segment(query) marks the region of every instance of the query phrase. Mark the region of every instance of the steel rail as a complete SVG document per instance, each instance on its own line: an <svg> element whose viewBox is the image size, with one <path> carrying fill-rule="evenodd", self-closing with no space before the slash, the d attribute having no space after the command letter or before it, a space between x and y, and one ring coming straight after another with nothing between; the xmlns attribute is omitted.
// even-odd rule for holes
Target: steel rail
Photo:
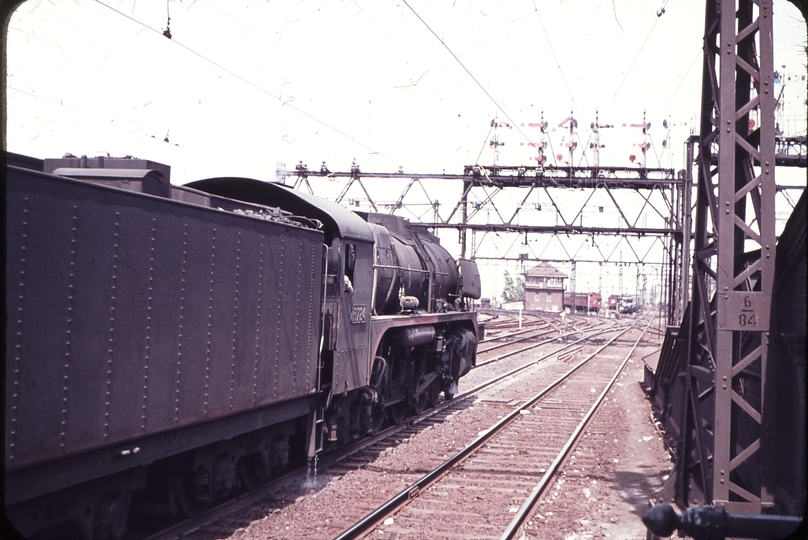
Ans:
<svg viewBox="0 0 808 540"><path fill-rule="evenodd" d="M487 360L478 363L473 367L477 368L521 353L546 344L566 338L571 336L583 334L583 331L578 330L553 337L507 353L502 354ZM559 352L563 351L571 346L599 335L605 333L615 330L615 326L586 335L560 349L541 357L537 360L531 362L517 369L521 370Z"/></svg>
<svg viewBox="0 0 808 540"><path fill-rule="evenodd" d="M496 336L494 336L479 341L477 345L484 343L495 341L512 337L520 335L528 332L546 328L546 327L550 326L550 323L545 323L544 325L528 328ZM478 353L482 352L478 350Z"/></svg>
<svg viewBox="0 0 808 540"><path fill-rule="evenodd" d="M607 395L609 391L645 335L653 319L651 318L648 324L595 402L590 408L542 477L529 496L521 506L508 526L500 537L500 540L512 540L516 535L519 529L530 515L539 499L555 475L561 463L565 460L569 453L576 444L587 425Z"/></svg>
<svg viewBox="0 0 808 540"><path fill-rule="evenodd" d="M528 329L526 332L537 332L530 335L520 337L510 340L507 342L495 344L483 350L478 349L477 354L486 353L510 345L533 339L542 337L552 332L556 331L556 329L545 330L545 328Z"/></svg>
<svg viewBox="0 0 808 540"><path fill-rule="evenodd" d="M504 353L489 359L478 362L475 368L481 367L530 350L552 342L561 340L568 337L582 334L583 332L577 330L574 332L570 332L549 338L516 350ZM537 360L532 361L519 369L523 369L566 349L576 344L599 335L614 330L614 328L601 330L582 337L563 347L543 356Z"/></svg>
<svg viewBox="0 0 808 540"><path fill-rule="evenodd" d="M515 419L521 416L523 410L528 409L571 376L575 372L625 333L637 325L632 325L621 331L590 355L534 396L528 399L525 404L515 409L447 460L365 516L353 525L338 535L334 540L346 540L356 538L381 521L416 496L421 491L433 483L450 469L480 448Z"/></svg>
<svg viewBox="0 0 808 540"><path fill-rule="evenodd" d="M479 343L487 342L509 337L520 335L528 332L541 330L548 327L552 324L553 328L557 331L561 331L556 324L547 321L544 325L519 331L490 338L491 339L481 340ZM510 341L506 343L496 345L483 350L478 350L477 354L488 352L497 348L501 347L536 337L540 337L546 334L546 332L544 333ZM603 326L606 322L600 322L596 325L592 326L589 330ZM565 323L569 326L575 327L575 325L571 323ZM582 333L584 331L576 329L578 333Z"/></svg>

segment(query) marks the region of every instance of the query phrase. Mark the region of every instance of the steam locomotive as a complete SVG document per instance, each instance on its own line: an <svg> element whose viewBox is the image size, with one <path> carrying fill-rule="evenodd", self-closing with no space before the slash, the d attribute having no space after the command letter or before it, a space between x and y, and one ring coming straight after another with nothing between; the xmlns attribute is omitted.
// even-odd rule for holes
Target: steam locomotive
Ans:
<svg viewBox="0 0 808 540"><path fill-rule="evenodd" d="M11 524L28 537L120 539L131 525L150 515L193 515L235 490L254 489L293 462L302 463L331 446L347 443L434 406L442 392L447 400L457 392L459 379L475 365L479 327L469 299L480 298L481 284L474 261L455 261L431 233L393 215L351 212L336 204L277 184L242 178L213 178L178 187L169 183L170 168L158 163L130 158L74 158L42 160L7 154L6 300L5 509Z"/></svg>

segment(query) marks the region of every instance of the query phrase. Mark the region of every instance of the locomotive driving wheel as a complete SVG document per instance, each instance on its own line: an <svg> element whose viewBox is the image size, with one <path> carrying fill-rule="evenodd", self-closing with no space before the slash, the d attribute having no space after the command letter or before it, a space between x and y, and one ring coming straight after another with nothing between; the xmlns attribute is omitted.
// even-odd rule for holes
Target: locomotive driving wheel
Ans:
<svg viewBox="0 0 808 540"><path fill-rule="evenodd" d="M439 396L441 391L439 381L439 379L435 379L427 391L428 395L428 407L431 408L437 404Z"/></svg>
<svg viewBox="0 0 808 540"><path fill-rule="evenodd" d="M396 358L391 364L390 369L390 376L387 402L394 402L388 406L391 421L395 426L401 423L408 417L409 409L409 404L407 403L406 392L407 368L406 363Z"/></svg>
<svg viewBox="0 0 808 540"><path fill-rule="evenodd" d="M414 410L416 414L421 414L435 405L440 391L439 378L434 378L422 392L414 399ZM420 386L426 379L429 375L421 375L418 386Z"/></svg>
<svg viewBox="0 0 808 540"><path fill-rule="evenodd" d="M406 419L408 415L408 410L409 408L406 400L400 400L388 408L390 416L391 422L396 425L403 423Z"/></svg>

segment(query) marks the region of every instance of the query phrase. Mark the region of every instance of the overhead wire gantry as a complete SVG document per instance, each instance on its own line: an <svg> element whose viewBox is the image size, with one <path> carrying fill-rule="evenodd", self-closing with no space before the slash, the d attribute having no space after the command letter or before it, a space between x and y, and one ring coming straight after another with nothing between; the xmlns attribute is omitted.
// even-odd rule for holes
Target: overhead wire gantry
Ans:
<svg viewBox="0 0 808 540"><path fill-rule="evenodd" d="M669 168L602 166L545 165L542 161L530 166L466 165L462 174L433 173L365 172L354 162L349 171L331 171L324 162L317 171L300 162L293 170L278 169L278 181L291 184L294 188L315 192L313 181L342 179L344 183L335 200L342 203L359 202L348 197L349 192L360 193L370 210L397 213L407 208L407 194L418 184L428 181L453 181L459 184L460 196L440 215L437 202L430 199L434 207L431 219L418 219L419 225L433 229L458 229L461 257L477 257L475 235L508 233L522 235L552 235L556 238L589 237L594 245L599 237L614 236L626 242L636 264L645 264L650 248L633 245L640 239L651 239L660 244L665 256L654 261L665 269L666 302L672 318L676 302L683 302L684 293L677 288L683 269L670 270L673 264L682 264L682 238L689 238L684 229L690 223L684 219L686 186L684 176ZM507 212L497 205L497 195L520 188L520 200ZM599 263L626 264L615 249L603 248ZM570 205L564 193L573 190L585 201L577 206ZM392 179L397 179L404 186L397 197L391 191ZM542 210L545 218L540 222L524 212ZM595 216L585 219L584 210L589 205L596 205ZM565 248L570 263L576 259L574 248ZM544 204L530 203L530 199L540 193ZM654 215L654 225L647 224L644 213ZM383 204L374 194L396 202ZM610 214L614 221L606 224L602 216ZM596 192L601 194L601 202L593 203ZM484 208L494 209L483 216ZM514 260L524 260L524 254Z"/></svg>

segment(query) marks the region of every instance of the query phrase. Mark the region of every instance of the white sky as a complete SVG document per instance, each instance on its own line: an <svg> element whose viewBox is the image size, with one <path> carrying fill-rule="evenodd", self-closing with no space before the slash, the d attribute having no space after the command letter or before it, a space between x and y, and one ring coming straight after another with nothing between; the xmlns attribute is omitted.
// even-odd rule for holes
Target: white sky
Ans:
<svg viewBox="0 0 808 540"><path fill-rule="evenodd" d="M558 127L572 112L578 123L578 149L588 146L591 125L598 110L600 123L617 127L601 130L602 165L630 165L629 155L638 155L642 131L622 124L651 122L648 166L683 168L683 143L697 123L700 100L704 2L692 0L508 0L496 2L401 0L374 3L366 0L274 2L251 0L88 1L31 0L21 6L11 20L8 35L8 150L41 158L74 155L131 155L171 165L174 184L223 174L273 180L277 161L291 168L301 159L314 169L324 160L332 170L348 170L354 158L365 171L462 172L464 165L494 161L488 144L491 119L515 123L515 128L498 130L501 164L530 164L531 151L523 144L537 139L537 129L525 126L544 117L551 127L549 155L561 153L568 129ZM775 64L782 73L799 77L805 75L805 25L797 9L785 0L775 2ZM805 134L805 82L785 78L784 103L779 119L786 134ZM172 40L162 36L169 14Z"/></svg>

